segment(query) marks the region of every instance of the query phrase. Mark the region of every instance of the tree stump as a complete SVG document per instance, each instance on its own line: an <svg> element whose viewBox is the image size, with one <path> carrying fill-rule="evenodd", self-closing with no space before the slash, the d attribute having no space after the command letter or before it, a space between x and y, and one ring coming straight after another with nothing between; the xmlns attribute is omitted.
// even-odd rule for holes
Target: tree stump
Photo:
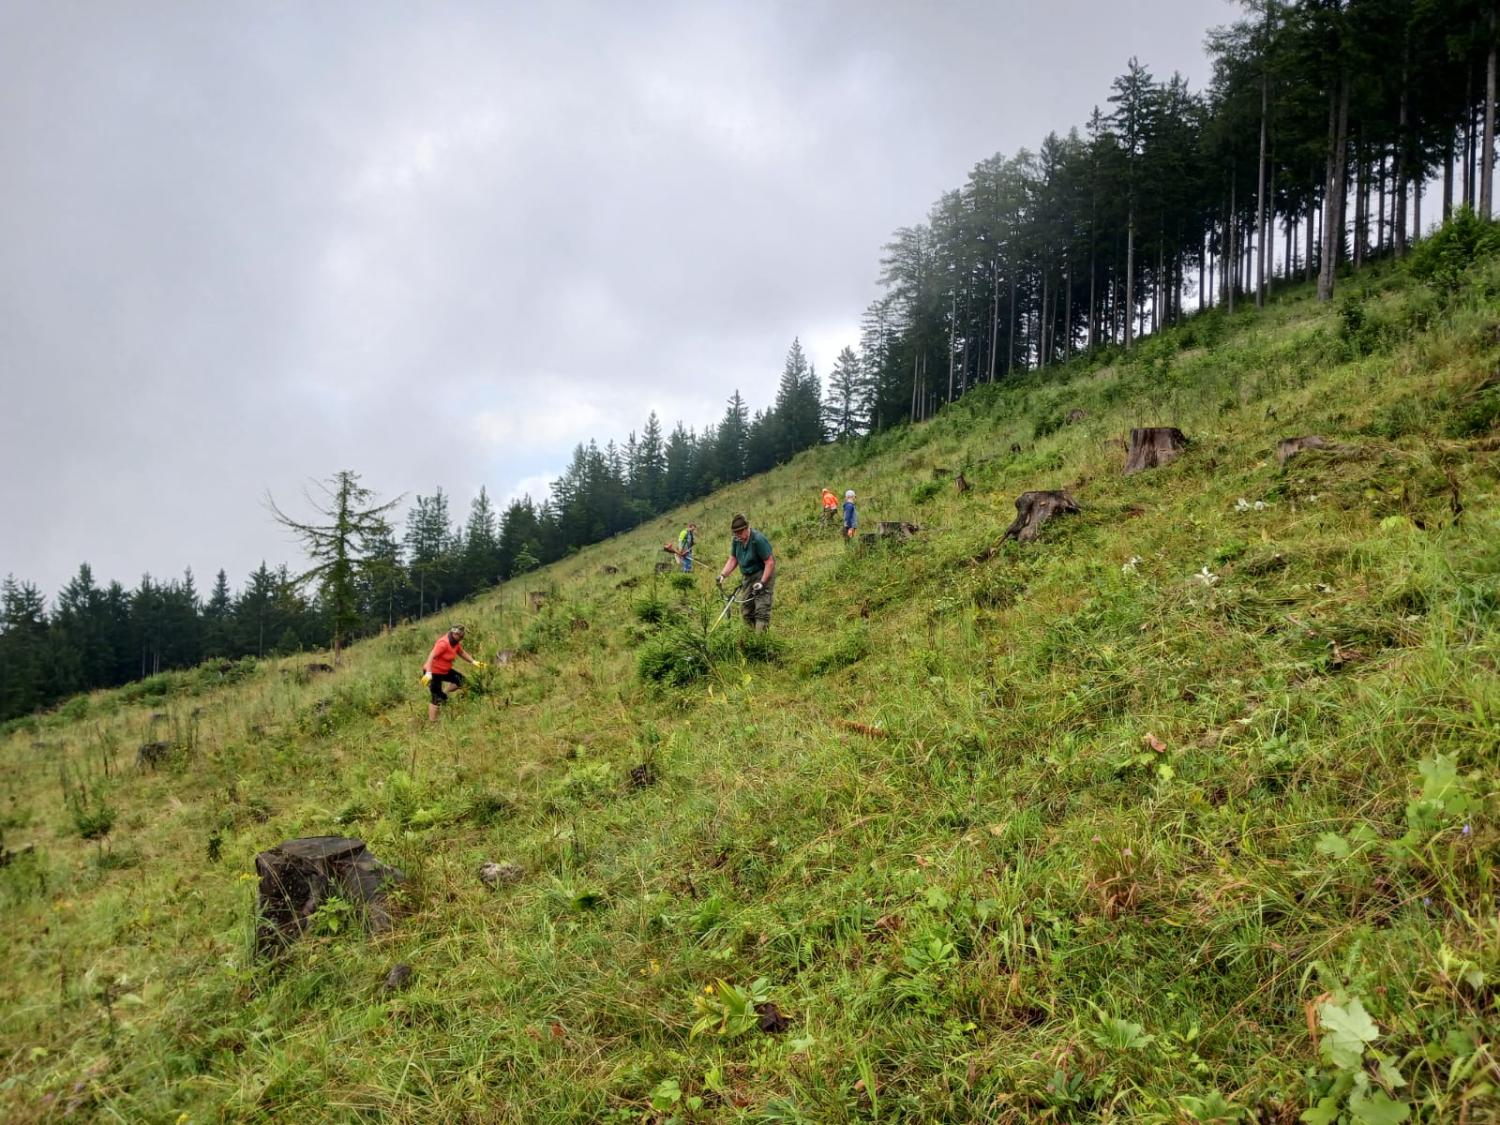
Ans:
<svg viewBox="0 0 1500 1125"><path fill-rule="evenodd" d="M393 923L386 905L385 884L405 879L400 871L380 863L359 839L329 836L292 839L256 856L255 865L259 879L257 949L262 956L272 953L304 934L316 910L334 894L362 909L365 927L372 932L386 932Z"/></svg>
<svg viewBox="0 0 1500 1125"><path fill-rule="evenodd" d="M1027 491L1016 499L1017 517L1004 534L1001 540L1014 538L1019 542L1029 542L1036 539L1042 526L1055 516L1062 514L1078 514L1081 509L1071 496L1064 490Z"/></svg>
<svg viewBox="0 0 1500 1125"><path fill-rule="evenodd" d="M1188 445L1188 440L1181 430L1175 427L1148 427L1131 429L1124 470L1125 475L1148 469L1164 466L1175 460Z"/></svg>
<svg viewBox="0 0 1500 1125"><path fill-rule="evenodd" d="M667 574L672 573L677 567L677 563L670 561L663 561L655 563L655 574Z"/></svg>
<svg viewBox="0 0 1500 1125"><path fill-rule="evenodd" d="M1287 462L1302 452L1310 450L1322 450L1337 453L1347 453L1352 451L1351 447L1332 442L1319 435L1304 435L1304 436L1282 439L1277 443L1276 456L1278 467L1284 467Z"/></svg>
<svg viewBox="0 0 1500 1125"><path fill-rule="evenodd" d="M878 538L895 537L905 541L921 530L917 525L901 521L878 521L875 533Z"/></svg>
<svg viewBox="0 0 1500 1125"><path fill-rule="evenodd" d="M1076 424L1085 420L1088 416L1087 412L1081 409L1074 409L1069 412L1065 419L1068 425Z"/></svg>
<svg viewBox="0 0 1500 1125"><path fill-rule="evenodd" d="M955 479L955 484L957 492L961 495L969 491L972 487L965 477L964 473L960 470Z"/></svg>
<svg viewBox="0 0 1500 1125"><path fill-rule="evenodd" d="M527 594L528 604L533 612L539 611L544 605L547 599L547 593L544 591L529 591Z"/></svg>

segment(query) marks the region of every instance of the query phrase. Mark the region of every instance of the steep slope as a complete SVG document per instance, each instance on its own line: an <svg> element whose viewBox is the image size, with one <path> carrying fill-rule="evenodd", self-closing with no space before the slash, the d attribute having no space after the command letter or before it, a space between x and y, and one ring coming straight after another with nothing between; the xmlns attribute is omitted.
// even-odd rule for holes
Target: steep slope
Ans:
<svg viewBox="0 0 1500 1125"><path fill-rule="evenodd" d="M1358 296L1331 310L1296 292L1257 315L1208 315L1144 343L1132 357L978 391L925 425L814 453L463 607L475 651L519 651L430 728L416 671L441 622L426 622L358 646L331 676L294 661L166 677L75 703L7 738L0 752L5 846L35 845L0 869L5 1118L217 1119L578 1120L1293 1120L1314 1101L1364 1120L1494 1118L1500 933L1494 895L1496 749L1500 747L1500 528L1494 432L1500 262L1484 261L1441 292L1389 270L1360 276ZM275 970L252 960L253 854L287 836L353 834L409 875L394 932L367 939L337 910ZM781 565L771 642L704 627L717 609L710 585L735 510L769 533ZM862 523L905 519L923 527L911 541L849 546L816 520L820 486L859 490ZM1082 506L1027 545L1000 541L1020 491L1068 487ZM1175 464L1124 478L1117 438L1142 425L1178 425L1194 443ZM649 573L684 518L700 522L700 566L690 584ZM1348 446L1275 463L1276 440L1311 432ZM520 864L522 880L491 891L475 875L486 859ZM672 688L640 673L704 668L706 676ZM386 993L380 983L398 960L414 967L409 989ZM131 764L145 742L166 743L158 770ZM941 470L962 470L973 488L961 496Z"/></svg>

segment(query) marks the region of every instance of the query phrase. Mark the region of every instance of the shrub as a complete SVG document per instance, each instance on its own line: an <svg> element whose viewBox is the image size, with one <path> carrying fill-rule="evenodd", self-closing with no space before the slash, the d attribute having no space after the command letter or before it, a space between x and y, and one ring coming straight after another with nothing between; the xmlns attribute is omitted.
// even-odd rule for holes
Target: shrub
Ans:
<svg viewBox="0 0 1500 1125"><path fill-rule="evenodd" d="M667 612L667 604L653 593L648 593L633 604L632 611L636 619L643 624L658 625L665 620Z"/></svg>
<svg viewBox="0 0 1500 1125"><path fill-rule="evenodd" d="M1469 207L1464 206L1455 210L1448 221L1429 237L1419 242L1407 259L1407 269L1415 278L1430 282L1442 289L1456 288L1460 276L1477 259L1500 250L1500 228L1479 219Z"/></svg>
<svg viewBox="0 0 1500 1125"><path fill-rule="evenodd" d="M831 646L811 657L804 665L805 675L822 676L857 663L868 654L870 646L868 628L862 624L858 627L847 630L838 635ZM770 634L760 634L764 637Z"/></svg>
<svg viewBox="0 0 1500 1125"><path fill-rule="evenodd" d="M707 637L702 630L682 623L677 623L662 630L643 646L638 657L637 666L638 675L642 680L674 687L685 686L707 675L711 668Z"/></svg>
<svg viewBox="0 0 1500 1125"><path fill-rule="evenodd" d="M912 489L910 496L911 502L916 505L924 504L942 491L945 482L938 480L930 480L920 483Z"/></svg>

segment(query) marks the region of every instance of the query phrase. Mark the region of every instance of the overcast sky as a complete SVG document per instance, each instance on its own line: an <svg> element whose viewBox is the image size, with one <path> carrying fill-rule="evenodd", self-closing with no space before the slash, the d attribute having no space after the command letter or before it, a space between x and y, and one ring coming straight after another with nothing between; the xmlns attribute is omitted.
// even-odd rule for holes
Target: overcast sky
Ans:
<svg viewBox="0 0 1500 1125"><path fill-rule="evenodd" d="M302 482L351 467L384 496L449 491L459 517L482 484L499 503L528 490L540 498L580 440L622 438L655 408L666 426L715 422L736 386L754 409L769 404L791 338L799 335L824 375L874 295L880 245L896 227L913 223L978 160L1082 123L1133 53L1162 76L1179 69L1198 89L1207 77L1203 35L1237 11L1223 0L991 0L984 2L389 3L2 1L0 25L0 570L37 582L50 599L84 559L101 580L175 576L191 565L204 591L221 565L236 589L259 560L299 562L299 553L262 507L266 491L297 513Z"/></svg>

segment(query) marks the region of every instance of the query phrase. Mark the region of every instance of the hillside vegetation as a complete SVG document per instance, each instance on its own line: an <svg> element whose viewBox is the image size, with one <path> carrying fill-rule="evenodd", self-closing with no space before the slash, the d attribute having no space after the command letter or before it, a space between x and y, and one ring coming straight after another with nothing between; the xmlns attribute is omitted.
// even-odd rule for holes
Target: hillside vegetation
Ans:
<svg viewBox="0 0 1500 1125"><path fill-rule="evenodd" d="M1387 266L1355 276L1332 307L1297 289L1256 314L1207 313L1119 355L974 392L927 424L821 450L466 604L469 648L485 658L512 649L430 728L417 670L442 623L429 621L354 647L332 674L293 659L160 676L18 725L0 745L0 823L10 856L0 873L0 1113L6 1120L805 1121L1486 1121L1500 1116L1496 783L1500 730L1499 259L1463 265L1432 256L1433 282ZM394 931L371 938L337 906L277 965L253 960L254 854L292 836L351 834L406 873ZM770 535L779 561L776 617L766 639L707 625L718 607L710 585L737 510ZM906 519L923 529L908 541L848 545L815 517L822 485L859 490L862 524ZM1142 425L1181 426L1193 444L1175 464L1124 478L1119 438ZM1051 522L1033 544L1000 541L1020 491L1067 487L1083 511ZM688 517L700 522L699 568L689 579L651 574L663 541ZM1275 463L1276 440L1312 432L1345 446ZM522 878L491 890L475 874L486 860L519 865ZM404 991L381 987L397 961L414 970ZM157 743L158 768L135 764L143 743Z"/></svg>

